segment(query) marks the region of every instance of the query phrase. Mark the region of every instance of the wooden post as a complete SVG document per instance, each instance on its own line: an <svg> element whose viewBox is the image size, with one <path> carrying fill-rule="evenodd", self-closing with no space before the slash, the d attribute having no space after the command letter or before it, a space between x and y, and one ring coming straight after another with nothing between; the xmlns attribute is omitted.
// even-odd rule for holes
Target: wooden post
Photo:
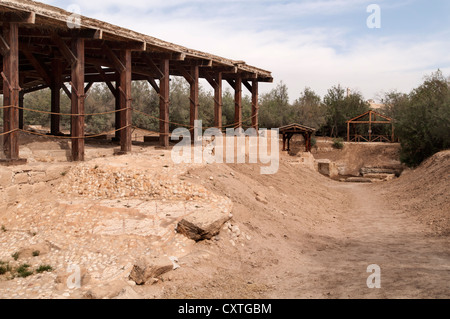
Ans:
<svg viewBox="0 0 450 319"><path fill-rule="evenodd" d="M222 104L223 106L222 97L222 72L217 72L215 78L216 86L215 84L214 91L214 126L220 129L222 128Z"/></svg>
<svg viewBox="0 0 450 319"><path fill-rule="evenodd" d="M307 143L306 152L311 152L311 134L309 131L308 133L306 133L307 137L307 141L306 139Z"/></svg>
<svg viewBox="0 0 450 319"><path fill-rule="evenodd" d="M369 112L369 142L373 141L372 140L372 114L373 113Z"/></svg>
<svg viewBox="0 0 450 319"><path fill-rule="evenodd" d="M169 83L170 79L169 68L169 59L162 59L160 68L163 74L160 78L160 145L164 147L169 147L169 122L168 124L169 118Z"/></svg>
<svg viewBox="0 0 450 319"><path fill-rule="evenodd" d="M120 58L122 63L126 68L120 72L120 87L119 91L120 97L120 109L125 109L120 112L120 141L121 149L120 154L124 154L130 152L132 144L131 135L131 125L132 121L131 114L131 84L132 80L131 63L131 50L122 50L120 54Z"/></svg>
<svg viewBox="0 0 450 319"><path fill-rule="evenodd" d="M292 133L288 133L287 136L287 150L289 153L290 149L290 141L292 137Z"/></svg>
<svg viewBox="0 0 450 319"><path fill-rule="evenodd" d="M347 142L350 142L350 122L347 122Z"/></svg>
<svg viewBox="0 0 450 319"><path fill-rule="evenodd" d="M84 51L84 38L74 38L72 41L72 51L76 58L72 65L71 78L72 83L71 104L71 114L81 114L77 116L72 116L71 125L72 147L72 161L84 161L85 145L84 137L85 135L84 127L85 121L84 112L85 114L84 105L85 96L84 91L85 58Z"/></svg>
<svg viewBox="0 0 450 319"><path fill-rule="evenodd" d="M63 74L62 65L62 61L59 59L53 59L52 61L51 94L51 113L60 113L60 92L62 85L62 72ZM60 122L61 116L56 114L51 114L51 134L56 135L60 134Z"/></svg>
<svg viewBox="0 0 450 319"><path fill-rule="evenodd" d="M282 135L283 142L283 146L282 151L286 151L286 135L284 132Z"/></svg>
<svg viewBox="0 0 450 319"><path fill-rule="evenodd" d="M256 130L258 130L259 123L258 122L258 113L259 109L258 100L258 82L257 80L253 80L252 83L252 108L251 112L252 120L252 127Z"/></svg>
<svg viewBox="0 0 450 319"><path fill-rule="evenodd" d="M199 93L199 67L197 66L192 66L191 69L190 76L191 74L190 89L190 123L191 139L193 142L194 138L194 128L195 120L198 120Z"/></svg>
<svg viewBox="0 0 450 319"><path fill-rule="evenodd" d="M236 128L242 127L242 79L240 74L239 73L235 81L235 88L234 86L235 92L235 115L234 119L235 127Z"/></svg>
<svg viewBox="0 0 450 319"><path fill-rule="evenodd" d="M4 106L13 106L4 109L3 118L4 126L4 132L14 131L3 136L4 146L4 151L7 160L19 160L19 153L18 132L16 131L19 127L19 113L18 111L19 101L19 29L17 23L3 23L3 38L9 48L3 55L3 73L5 78L3 80L3 102Z"/></svg>

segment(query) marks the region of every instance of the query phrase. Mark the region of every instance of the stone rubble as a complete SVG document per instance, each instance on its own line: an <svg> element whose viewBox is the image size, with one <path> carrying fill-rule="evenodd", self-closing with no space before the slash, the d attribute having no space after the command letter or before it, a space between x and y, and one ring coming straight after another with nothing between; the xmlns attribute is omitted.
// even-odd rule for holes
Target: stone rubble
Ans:
<svg viewBox="0 0 450 319"><path fill-rule="evenodd" d="M55 169L51 168L53 164L40 164L39 170L21 171L2 170L1 178L8 181L8 187L0 190L0 198L7 199L0 213L0 266L8 265L14 269L24 264L29 264L33 274L25 278L11 277L11 272L0 276L0 298L16 299L114 298L137 297L133 288L137 282L129 277L140 258L163 258L173 272L178 260L189 254L196 242L175 231L182 220L196 215L199 211L212 213L217 212L231 218L232 203L230 199L211 193L202 186L179 178L195 165L174 165L170 158L170 151L154 151L110 158L101 158L78 164L64 164ZM49 179L30 186L31 178L39 171L46 173L39 178ZM35 270L42 265L50 265L53 270L37 274ZM158 283L158 274L151 274L144 282ZM69 283L76 283L76 278L80 278L79 287L72 287Z"/></svg>

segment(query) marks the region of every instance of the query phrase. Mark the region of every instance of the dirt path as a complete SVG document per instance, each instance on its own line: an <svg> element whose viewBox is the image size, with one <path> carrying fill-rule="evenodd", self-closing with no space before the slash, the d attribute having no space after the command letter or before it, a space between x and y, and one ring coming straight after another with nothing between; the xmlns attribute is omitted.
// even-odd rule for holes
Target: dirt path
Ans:
<svg viewBox="0 0 450 319"><path fill-rule="evenodd" d="M330 232L329 244L310 256L309 262L304 264L308 279L300 290L308 292L306 296L322 298L327 296L331 298L450 298L449 284L450 276L450 242L448 237L434 237L428 236L424 226L418 223L404 211L388 206L378 190L383 185L341 184L336 186L350 192L353 199L348 210L343 212L337 225L337 232ZM373 263L381 267L381 289L368 289L366 282L368 276L367 267ZM299 297L293 288L291 297ZM305 297L301 292L300 297Z"/></svg>

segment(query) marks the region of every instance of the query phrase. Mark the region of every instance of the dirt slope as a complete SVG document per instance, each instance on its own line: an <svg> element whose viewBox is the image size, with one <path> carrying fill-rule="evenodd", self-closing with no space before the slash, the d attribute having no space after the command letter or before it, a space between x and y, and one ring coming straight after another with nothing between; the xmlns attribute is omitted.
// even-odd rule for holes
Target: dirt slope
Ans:
<svg viewBox="0 0 450 319"><path fill-rule="evenodd" d="M403 201L392 202L384 189L384 184L368 185L333 182L305 168L288 164L284 158L278 173L272 176L261 176L256 168L249 165L210 166L199 171L192 171L190 176L199 177L210 190L225 194L231 198L235 204L233 222L245 235L230 246L230 233L226 231L220 235L218 241L198 243L198 248L203 251L205 259L196 259L198 263L193 267L188 263L169 275L170 283L164 283L164 298L171 298L435 298L450 297L447 282L450 277L450 237L430 236L430 227L416 221L402 205ZM369 289L366 284L368 274L367 267L372 264L378 264L382 270L382 289Z"/></svg>
<svg viewBox="0 0 450 319"><path fill-rule="evenodd" d="M436 234L446 235L450 235L450 149L436 154L431 157L414 170L405 171L400 179L393 181L386 185L385 193L393 205L399 205L411 215L415 217L420 221L430 226Z"/></svg>

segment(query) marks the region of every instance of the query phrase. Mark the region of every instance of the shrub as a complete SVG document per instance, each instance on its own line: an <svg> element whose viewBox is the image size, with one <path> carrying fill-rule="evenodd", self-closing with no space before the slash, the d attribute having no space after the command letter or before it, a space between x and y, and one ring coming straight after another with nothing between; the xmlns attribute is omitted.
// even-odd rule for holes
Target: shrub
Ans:
<svg viewBox="0 0 450 319"><path fill-rule="evenodd" d="M33 274L33 272L29 270L30 265L27 264L23 264L17 268L16 271L19 277L25 278Z"/></svg>
<svg viewBox="0 0 450 319"><path fill-rule="evenodd" d="M336 138L338 139L333 139L333 145L332 143L333 148L338 149L343 149L344 147L344 140L341 138Z"/></svg>
<svg viewBox="0 0 450 319"><path fill-rule="evenodd" d="M40 251L38 250L34 251L32 253L33 258L34 257L36 257L40 255Z"/></svg>
<svg viewBox="0 0 450 319"><path fill-rule="evenodd" d="M52 271L54 269L49 265L40 265L36 270L37 273L48 272Z"/></svg>
<svg viewBox="0 0 450 319"><path fill-rule="evenodd" d="M315 137L311 137L311 147L314 147L317 143L317 139Z"/></svg>

